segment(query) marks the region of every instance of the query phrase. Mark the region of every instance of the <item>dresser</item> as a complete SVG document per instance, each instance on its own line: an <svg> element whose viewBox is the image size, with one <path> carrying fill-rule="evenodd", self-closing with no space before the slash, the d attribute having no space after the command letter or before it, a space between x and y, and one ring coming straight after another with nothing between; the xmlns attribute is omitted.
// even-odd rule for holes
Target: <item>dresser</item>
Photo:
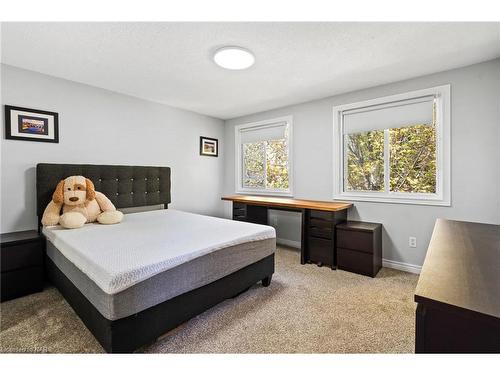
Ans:
<svg viewBox="0 0 500 375"><path fill-rule="evenodd" d="M500 353L500 225L486 224L437 219L415 293L415 300L418 304L416 311L416 341L415 352L420 353Z"/></svg>
<svg viewBox="0 0 500 375"><path fill-rule="evenodd" d="M43 258L44 242L36 230L7 233L0 235L1 243L0 264L1 262L1 302L43 290L44 275L43 266Z"/></svg>
<svg viewBox="0 0 500 375"><path fill-rule="evenodd" d="M350 221L336 225L337 237L337 260L339 269L372 277L376 276L382 266L382 224L378 223Z"/></svg>

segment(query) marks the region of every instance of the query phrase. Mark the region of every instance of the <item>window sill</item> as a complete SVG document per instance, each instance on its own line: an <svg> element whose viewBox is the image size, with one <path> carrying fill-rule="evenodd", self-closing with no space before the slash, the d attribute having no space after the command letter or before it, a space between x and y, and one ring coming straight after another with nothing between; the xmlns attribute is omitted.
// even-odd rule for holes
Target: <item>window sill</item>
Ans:
<svg viewBox="0 0 500 375"><path fill-rule="evenodd" d="M418 199L414 198L380 197L352 195L334 195L332 200L341 201L358 201L362 202L383 203L395 204L416 205L442 206L449 207L451 206L451 201L446 199Z"/></svg>
<svg viewBox="0 0 500 375"><path fill-rule="evenodd" d="M273 196L285 197L292 198L294 193L290 192L270 191L254 190L249 190L239 189L241 190L236 190L235 194L246 195L250 195Z"/></svg>

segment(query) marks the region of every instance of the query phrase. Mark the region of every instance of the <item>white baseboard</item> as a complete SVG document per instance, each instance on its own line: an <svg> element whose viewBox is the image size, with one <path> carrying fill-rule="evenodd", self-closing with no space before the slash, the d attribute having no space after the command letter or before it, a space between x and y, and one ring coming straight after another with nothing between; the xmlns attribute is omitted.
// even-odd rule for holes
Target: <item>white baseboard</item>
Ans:
<svg viewBox="0 0 500 375"><path fill-rule="evenodd" d="M296 241L280 238L276 238L276 243L279 244L291 247L300 249L301 247L301 243L300 241Z"/></svg>
<svg viewBox="0 0 500 375"><path fill-rule="evenodd" d="M394 261L393 260L383 259L382 261L383 267L391 268L399 270L416 274L420 274L421 270L421 266L414 265L412 264Z"/></svg>

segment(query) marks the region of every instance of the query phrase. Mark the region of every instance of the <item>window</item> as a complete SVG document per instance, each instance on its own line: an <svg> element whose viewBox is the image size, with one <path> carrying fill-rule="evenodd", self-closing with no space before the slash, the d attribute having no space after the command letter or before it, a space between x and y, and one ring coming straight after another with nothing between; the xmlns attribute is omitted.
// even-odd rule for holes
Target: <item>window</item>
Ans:
<svg viewBox="0 0 500 375"><path fill-rule="evenodd" d="M450 89L449 85L357 103L334 107L334 199L359 200L444 205L450 205L450 126L449 107Z"/></svg>
<svg viewBox="0 0 500 375"><path fill-rule="evenodd" d="M285 117L271 120L235 126L236 166L236 191L243 193L265 194L292 196L291 155L292 125L292 117Z"/></svg>

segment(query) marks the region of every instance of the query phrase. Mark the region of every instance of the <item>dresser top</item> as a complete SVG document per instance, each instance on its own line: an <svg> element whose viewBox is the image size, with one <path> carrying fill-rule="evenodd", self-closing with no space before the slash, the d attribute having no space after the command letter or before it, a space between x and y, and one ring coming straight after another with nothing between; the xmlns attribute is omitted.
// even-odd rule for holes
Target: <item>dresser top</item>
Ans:
<svg viewBox="0 0 500 375"><path fill-rule="evenodd" d="M352 203L343 202L327 201L306 200L300 199L283 198L277 197L259 196L237 195L222 197L222 200L265 206L272 207L281 207L318 210L327 211L340 211L352 207Z"/></svg>
<svg viewBox="0 0 500 375"><path fill-rule="evenodd" d="M38 240L40 237L39 233L35 230L26 230L28 231L23 231L6 233L0 234L0 241L2 245L7 244L24 242Z"/></svg>
<svg viewBox="0 0 500 375"><path fill-rule="evenodd" d="M475 223L438 219L436 223L415 293L415 302L421 302L432 301L465 309L495 317L500 319L500 225Z"/></svg>

